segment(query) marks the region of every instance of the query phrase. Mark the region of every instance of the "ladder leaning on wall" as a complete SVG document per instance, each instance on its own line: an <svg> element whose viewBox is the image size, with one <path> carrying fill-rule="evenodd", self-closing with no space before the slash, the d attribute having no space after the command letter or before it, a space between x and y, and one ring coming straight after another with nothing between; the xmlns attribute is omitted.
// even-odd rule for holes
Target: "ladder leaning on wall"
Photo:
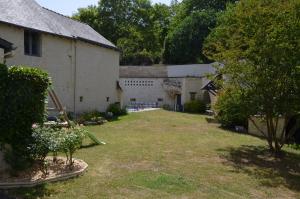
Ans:
<svg viewBox="0 0 300 199"><path fill-rule="evenodd" d="M59 114L62 115L64 120L68 123L68 127L71 127L71 122L68 117L66 111L63 107L62 104L59 99L53 88L49 88L48 90L48 94L52 101L55 107L54 109L59 111Z"/></svg>

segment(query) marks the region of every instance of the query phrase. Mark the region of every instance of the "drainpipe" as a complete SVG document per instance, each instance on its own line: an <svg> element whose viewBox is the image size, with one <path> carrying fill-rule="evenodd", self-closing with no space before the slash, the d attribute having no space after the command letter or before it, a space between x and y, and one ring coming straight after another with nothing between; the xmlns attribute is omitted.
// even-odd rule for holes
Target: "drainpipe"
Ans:
<svg viewBox="0 0 300 199"><path fill-rule="evenodd" d="M75 37L73 37L74 53L74 75L73 73L74 83L73 81L74 85L73 86L74 90L74 94L73 98L74 102L74 108L73 113L74 111L74 117L76 118L77 107L76 106L77 89L77 41Z"/></svg>

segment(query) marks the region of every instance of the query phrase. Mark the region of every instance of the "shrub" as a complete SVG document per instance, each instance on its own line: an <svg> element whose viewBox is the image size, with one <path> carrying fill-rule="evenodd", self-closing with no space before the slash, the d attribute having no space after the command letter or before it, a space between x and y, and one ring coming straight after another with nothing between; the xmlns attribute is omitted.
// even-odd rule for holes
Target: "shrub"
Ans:
<svg viewBox="0 0 300 199"><path fill-rule="evenodd" d="M78 123L81 124L85 124L83 123L88 122L92 121L97 122L101 120L104 120L103 117L104 114L95 110L95 111L88 112L81 114L77 120Z"/></svg>
<svg viewBox="0 0 300 199"><path fill-rule="evenodd" d="M205 113L206 109L206 104L200 100L194 100L196 101L192 101L185 103L184 107L184 111L188 113Z"/></svg>
<svg viewBox="0 0 300 199"><path fill-rule="evenodd" d="M6 73L5 66L1 65L0 74L1 84L0 93L1 91L0 107L6 107L4 108L0 108L0 120L1 124L0 128L1 136L1 144L7 144L11 147L6 148L6 159L13 169L22 169L30 165L32 161L32 157L28 148L33 143L32 132L32 125L35 123L41 123L44 121L45 107L45 101L47 93L47 89L50 84L48 74L39 69L19 66L20 67L10 67Z"/></svg>
<svg viewBox="0 0 300 199"><path fill-rule="evenodd" d="M214 109L217 114L216 118L222 125L222 126L231 128L235 126L247 126L247 121L249 117L247 113L247 106L245 105L240 92L235 90L234 90L229 89L225 90L219 94L218 99L214 107Z"/></svg>
<svg viewBox="0 0 300 199"><path fill-rule="evenodd" d="M108 112L113 113L113 116L119 117L117 116L127 115L127 109L125 108L121 108L120 104L116 103L114 104L110 104L106 111L108 114Z"/></svg>
<svg viewBox="0 0 300 199"><path fill-rule="evenodd" d="M58 152L62 152L66 154L67 162L71 167L73 163L73 155L77 149L81 147L83 140L87 134L87 132L79 127L76 126L71 128L63 128L61 129L57 128L41 127L34 128L32 136L34 140L34 143L30 145L29 149L33 159L35 160L39 160L40 162L44 162L46 157L50 152L54 153L54 158Z"/></svg>
<svg viewBox="0 0 300 199"><path fill-rule="evenodd" d="M171 111L172 109L172 107L170 105L166 104L165 103L162 107L164 110Z"/></svg>
<svg viewBox="0 0 300 199"><path fill-rule="evenodd" d="M61 146L62 151L66 154L68 164L71 166L73 165L73 155L77 149L79 149L81 146L85 136L87 135L87 132L84 130L78 127L73 127L69 129L63 129L63 134Z"/></svg>

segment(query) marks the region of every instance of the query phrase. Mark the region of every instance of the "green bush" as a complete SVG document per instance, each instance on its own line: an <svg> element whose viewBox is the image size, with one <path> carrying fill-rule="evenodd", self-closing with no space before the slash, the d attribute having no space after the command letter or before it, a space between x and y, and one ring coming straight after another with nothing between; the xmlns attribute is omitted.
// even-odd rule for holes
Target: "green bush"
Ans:
<svg viewBox="0 0 300 199"><path fill-rule="evenodd" d="M5 66L1 65L0 68L0 78L1 82L0 89L1 94L0 105L0 122L1 144L6 144L10 146L6 148L6 159L13 169L22 169L30 165L32 161L32 157L28 148L33 143L32 132L32 125L35 123L43 123L45 114L45 101L47 94L47 89L50 84L48 74L39 69L19 66L12 67L7 70Z"/></svg>
<svg viewBox="0 0 300 199"><path fill-rule="evenodd" d="M206 109L206 104L200 100L194 100L196 101L192 101L185 103L184 107L184 111L188 113L205 113Z"/></svg>
<svg viewBox="0 0 300 199"><path fill-rule="evenodd" d="M33 136L34 142L29 148L33 159L43 162L48 154L52 152L55 156L59 152L65 153L67 158L67 163L72 167L73 161L73 155L77 149L81 147L83 140L88 133L84 130L77 126L70 128L61 128L63 129L56 128L42 127L38 127L33 129Z"/></svg>
<svg viewBox="0 0 300 199"><path fill-rule="evenodd" d="M117 116L127 115L128 113L127 114L127 109L125 108L121 108L120 104L114 103L116 104L110 104L106 111L107 113L111 113L114 115L112 116L119 117Z"/></svg>
<svg viewBox="0 0 300 199"><path fill-rule="evenodd" d="M73 155L81 146L84 139L87 134L88 133L84 130L78 127L72 127L74 128L66 129L62 129L62 136L63 134L61 145L61 149L66 155L68 164L71 166L73 165Z"/></svg>
<svg viewBox="0 0 300 199"><path fill-rule="evenodd" d="M77 120L77 123L82 124L86 123L84 122L89 122L93 121L98 122L96 121L104 120L103 116L106 115L100 112L95 110L95 111L88 112L81 114Z"/></svg>
<svg viewBox="0 0 300 199"><path fill-rule="evenodd" d="M170 105L166 104L165 103L162 107L164 110L171 111L172 109L172 107Z"/></svg>
<svg viewBox="0 0 300 199"><path fill-rule="evenodd" d="M231 128L235 126L242 126L246 127L249 116L247 109L247 106L245 105L240 92L235 90L234 90L229 89L225 90L219 94L218 99L214 107L215 112L217 113L216 119L222 124L222 126Z"/></svg>

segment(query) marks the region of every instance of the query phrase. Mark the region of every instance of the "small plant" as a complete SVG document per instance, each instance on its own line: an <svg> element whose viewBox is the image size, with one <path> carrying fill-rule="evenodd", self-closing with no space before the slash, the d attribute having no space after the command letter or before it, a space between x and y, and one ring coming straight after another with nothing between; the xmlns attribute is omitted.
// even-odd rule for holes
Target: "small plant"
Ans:
<svg viewBox="0 0 300 199"><path fill-rule="evenodd" d="M199 100L194 100L196 101L192 101L185 103L184 107L184 111L188 113L205 113L206 109L206 104L203 102Z"/></svg>
<svg viewBox="0 0 300 199"><path fill-rule="evenodd" d="M106 111L108 113L112 113L113 115L114 116L119 117L117 116L127 115L128 113L126 108L121 108L120 104L114 103L116 104L110 104Z"/></svg>
<svg viewBox="0 0 300 199"><path fill-rule="evenodd" d="M165 103L162 107L164 110L171 111L172 109L172 107L170 105L166 104Z"/></svg>
<svg viewBox="0 0 300 199"><path fill-rule="evenodd" d="M69 129L62 129L63 133L62 141L61 146L62 151L66 154L67 159L67 163L70 167L73 166L73 155L77 149L78 150L80 148L84 139L87 134L88 133L84 130L78 127L73 127Z"/></svg>
<svg viewBox="0 0 300 199"><path fill-rule="evenodd" d="M77 123L80 124L84 124L88 122L94 122L99 124L103 123L103 122L105 119L103 117L104 114L100 112L96 111L90 111L92 112L87 112L80 115L81 116L77 119Z"/></svg>

